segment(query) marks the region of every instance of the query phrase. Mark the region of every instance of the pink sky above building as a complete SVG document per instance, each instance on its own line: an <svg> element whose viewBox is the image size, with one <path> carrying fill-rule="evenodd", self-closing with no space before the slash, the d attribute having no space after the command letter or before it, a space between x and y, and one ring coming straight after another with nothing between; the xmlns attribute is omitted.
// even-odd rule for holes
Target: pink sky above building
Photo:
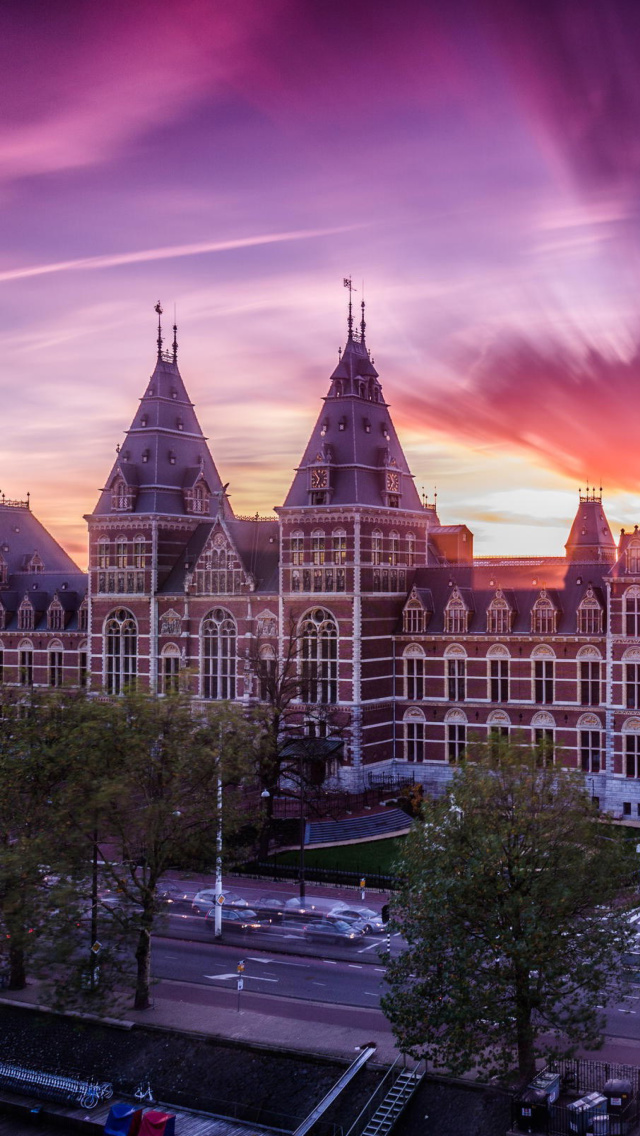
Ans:
<svg viewBox="0 0 640 1136"><path fill-rule="evenodd" d="M32 508L83 566L86 560L84 514L92 509L154 363L154 303L162 298L168 332L177 305L181 370L237 513L265 512L282 502L319 408L346 329L345 274L367 300L368 340L417 484L431 499L436 485L442 523L466 522L481 553L561 553L581 485L602 485L611 526L639 521L640 458L633 430L640 394L638 242L640 6L607 0L560 0L542 5L523 0L402 0L376 8L363 0L268 0L176 0L166 5L118 0L106 5L13 0L0 9L0 58L3 92L0 132L0 327L3 442L0 488L11 499L31 492Z"/></svg>

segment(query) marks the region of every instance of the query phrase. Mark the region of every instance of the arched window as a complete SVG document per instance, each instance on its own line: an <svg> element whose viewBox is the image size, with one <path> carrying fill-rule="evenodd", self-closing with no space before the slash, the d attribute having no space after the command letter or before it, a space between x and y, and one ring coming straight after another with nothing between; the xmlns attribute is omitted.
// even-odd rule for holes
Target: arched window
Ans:
<svg viewBox="0 0 640 1136"><path fill-rule="evenodd" d="M122 477L117 477L112 488L112 508L119 511L130 510L132 503L132 497L128 487Z"/></svg>
<svg viewBox="0 0 640 1136"><path fill-rule="evenodd" d="M314 565L322 565L325 561L325 533L321 530L315 530L312 534L312 561Z"/></svg>
<svg viewBox="0 0 640 1136"><path fill-rule="evenodd" d="M327 610L318 608L313 610L300 621L299 632L301 647L301 697L304 702L323 704L336 703L338 699L338 627L333 615Z"/></svg>
<svg viewBox="0 0 640 1136"><path fill-rule="evenodd" d="M535 649L532 656L533 664L533 698L536 703L549 704L554 703L554 671L555 657L553 652L549 647L542 646Z"/></svg>
<svg viewBox="0 0 640 1136"><path fill-rule="evenodd" d="M533 737L533 743L538 755L538 760L541 765L553 765L555 760L555 720L549 712L541 711L534 714L531 722Z"/></svg>
<svg viewBox="0 0 640 1136"><path fill-rule="evenodd" d="M601 697L601 679L602 665L600 652L593 646L586 646L579 649L577 657L578 661L578 673L580 688L580 704L595 706L600 705Z"/></svg>
<svg viewBox="0 0 640 1136"><path fill-rule="evenodd" d="M98 568L105 569L109 566L109 542L106 538L102 538L98 543L97 552Z"/></svg>
<svg viewBox="0 0 640 1136"><path fill-rule="evenodd" d="M133 551L134 567L142 570L145 566L145 540L143 536L138 535L134 537L133 546Z"/></svg>
<svg viewBox="0 0 640 1136"><path fill-rule="evenodd" d="M236 698L236 625L230 613L223 609L217 607L204 618L202 625L202 693L204 698L228 700Z"/></svg>
<svg viewBox="0 0 640 1136"><path fill-rule="evenodd" d="M423 649L417 645L413 644L404 650L404 671L405 689L404 696L409 701L418 701L424 699L425 689L425 657Z"/></svg>
<svg viewBox="0 0 640 1136"><path fill-rule="evenodd" d="M0 584L6 584L8 579L8 566L6 561L0 553Z"/></svg>
<svg viewBox="0 0 640 1136"><path fill-rule="evenodd" d="M640 587L634 586L627 589L624 595L624 635L636 638L640 636Z"/></svg>
<svg viewBox="0 0 640 1136"><path fill-rule="evenodd" d="M49 644L48 651L48 682L51 687L62 687L64 679L64 660L62 643L58 640L54 640Z"/></svg>
<svg viewBox="0 0 640 1136"><path fill-rule="evenodd" d="M19 645L18 653L19 659L19 677L20 685L29 686L33 686L33 643L29 640L22 640Z"/></svg>
<svg viewBox="0 0 640 1136"><path fill-rule="evenodd" d="M121 536L116 539L116 567L121 569L127 567L127 540Z"/></svg>
<svg viewBox="0 0 640 1136"><path fill-rule="evenodd" d="M404 754L405 760L411 763L419 763L424 761L425 751L425 718L421 709L413 708L405 713L403 721L404 731Z"/></svg>
<svg viewBox="0 0 640 1136"><path fill-rule="evenodd" d="M640 647L631 647L624 652L623 659L624 703L628 709L640 709Z"/></svg>
<svg viewBox="0 0 640 1136"><path fill-rule="evenodd" d="M624 759L625 761L624 772L627 778L640 778L640 720L637 718L629 718L624 723L622 729L624 744Z"/></svg>
<svg viewBox="0 0 640 1136"><path fill-rule="evenodd" d="M451 710L445 716L446 743L447 757L450 763L455 764L464 758L467 745L467 719L465 713L459 710Z"/></svg>
<svg viewBox="0 0 640 1136"><path fill-rule="evenodd" d="M274 682L276 674L276 657L274 648L269 645L261 647L259 656L258 667L259 695L261 702L268 702L273 700L274 688Z"/></svg>
<svg viewBox="0 0 640 1136"><path fill-rule="evenodd" d="M137 626L134 616L127 609L119 608L110 614L105 623L105 686L108 693L118 695L129 689L135 689L137 672Z"/></svg>
<svg viewBox="0 0 640 1136"><path fill-rule="evenodd" d="M446 696L448 700L457 702L466 700L466 651L459 645L455 644L448 647L445 652L446 684Z"/></svg>
<svg viewBox="0 0 640 1136"><path fill-rule="evenodd" d="M178 693L179 689L180 659L180 652L178 647L174 644L167 644L162 650L160 660L159 679L160 693L165 694Z"/></svg>
<svg viewBox="0 0 640 1136"><path fill-rule="evenodd" d="M290 542L291 550L291 561L293 565L302 565L304 561L304 535L302 531L297 531L291 534Z"/></svg>
<svg viewBox="0 0 640 1136"><path fill-rule="evenodd" d="M423 607L419 600L415 599L411 599L406 606L403 615L403 630L409 634L419 634L425 631L425 612Z"/></svg>
<svg viewBox="0 0 640 1136"><path fill-rule="evenodd" d="M382 557L382 548L383 536L381 531L375 530L371 536L371 561L373 565L380 565Z"/></svg>
<svg viewBox="0 0 640 1136"><path fill-rule="evenodd" d="M408 533L406 537L406 563L408 567L413 567L415 562L415 537L413 533Z"/></svg>
<svg viewBox="0 0 640 1136"><path fill-rule="evenodd" d="M542 589L539 596L534 605L531 612L531 630L532 634L543 635L553 634L556 630L557 616L557 611L544 589Z"/></svg>
<svg viewBox="0 0 640 1136"><path fill-rule="evenodd" d="M334 564L344 564L346 560L347 547L346 542L346 532L342 529L337 529L332 531L332 558Z"/></svg>
<svg viewBox="0 0 640 1136"><path fill-rule="evenodd" d="M494 710L489 713L487 720L488 741L498 741L501 739L509 739L511 724L508 714L502 710Z"/></svg>
<svg viewBox="0 0 640 1136"><path fill-rule="evenodd" d="M389 561L390 565L395 566L398 564L399 558L400 538L398 533L394 531L389 533Z"/></svg>
<svg viewBox="0 0 640 1136"><path fill-rule="evenodd" d="M599 718L592 714L584 714L578 719L577 726L579 740L581 767L583 773L598 773L605 768L605 757L602 745L602 727Z"/></svg>

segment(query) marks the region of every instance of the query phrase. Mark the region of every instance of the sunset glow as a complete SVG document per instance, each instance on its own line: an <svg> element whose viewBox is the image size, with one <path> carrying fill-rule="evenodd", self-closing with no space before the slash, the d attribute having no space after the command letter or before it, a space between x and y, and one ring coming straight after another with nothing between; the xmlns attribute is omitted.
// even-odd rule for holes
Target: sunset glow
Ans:
<svg viewBox="0 0 640 1136"><path fill-rule="evenodd" d="M87 562L84 514L92 510L155 362L155 301L164 304L167 337L177 309L180 369L236 513L265 513L282 503L320 407L347 328L343 277L352 273L356 303L367 300L367 339L418 489L437 495L441 523L465 523L474 531L476 554L562 553L581 487L601 485L613 535L640 520L640 457L633 429L640 399L640 296L638 227L640 6L601 0L564 0L541 6L526 0L405 0L375 9L362 1L175 0L171 5L119 1L103 6L72 0L59 4L14 2L0 11L0 47L4 92L0 137L0 332L4 442L0 489L9 499L30 496L33 510L83 568Z"/></svg>

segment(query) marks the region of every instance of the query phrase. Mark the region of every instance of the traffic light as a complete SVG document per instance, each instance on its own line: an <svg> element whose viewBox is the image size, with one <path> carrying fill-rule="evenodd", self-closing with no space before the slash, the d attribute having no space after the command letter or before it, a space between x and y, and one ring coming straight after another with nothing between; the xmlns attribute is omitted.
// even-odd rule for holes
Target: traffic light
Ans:
<svg viewBox="0 0 640 1136"><path fill-rule="evenodd" d="M389 904L387 903L382 906L381 917L384 924L388 923L389 919Z"/></svg>

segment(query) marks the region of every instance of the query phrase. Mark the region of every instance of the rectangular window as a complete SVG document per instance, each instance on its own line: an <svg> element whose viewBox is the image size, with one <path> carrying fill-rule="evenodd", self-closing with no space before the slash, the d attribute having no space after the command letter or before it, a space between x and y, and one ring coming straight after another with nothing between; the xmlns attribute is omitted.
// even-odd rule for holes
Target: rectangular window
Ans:
<svg viewBox="0 0 640 1136"><path fill-rule="evenodd" d="M165 695L179 692L179 681L180 659L177 655L168 655L161 658L161 687L162 691Z"/></svg>
<svg viewBox="0 0 640 1136"><path fill-rule="evenodd" d="M325 539L324 534L314 533L312 536L312 562L316 565L322 565L325 561Z"/></svg>
<svg viewBox="0 0 640 1136"><path fill-rule="evenodd" d="M33 686L33 653L31 649L25 649L20 651L19 658L20 685L29 686Z"/></svg>
<svg viewBox="0 0 640 1136"><path fill-rule="evenodd" d="M452 635L466 634L467 630L467 623L468 611L461 605L453 605L445 610L445 632Z"/></svg>
<svg viewBox="0 0 640 1136"><path fill-rule="evenodd" d="M425 726L424 722L405 722L406 734L406 761L414 763L424 761L424 749L425 741L424 734Z"/></svg>
<svg viewBox="0 0 640 1136"><path fill-rule="evenodd" d="M334 589L334 571L331 567L325 570L324 575L324 590L331 593Z"/></svg>
<svg viewBox="0 0 640 1136"><path fill-rule="evenodd" d="M294 534L291 538L291 561L293 565L302 565L304 557L304 538L302 534Z"/></svg>
<svg viewBox="0 0 640 1136"><path fill-rule="evenodd" d="M316 592L323 592L323 572L319 569L315 569L313 573L313 590Z"/></svg>
<svg viewBox="0 0 640 1136"><path fill-rule="evenodd" d="M407 700L412 701L422 700L424 697L424 658L408 656L405 661L406 667L406 696Z"/></svg>
<svg viewBox="0 0 640 1136"><path fill-rule="evenodd" d="M382 556L382 533L372 533L372 565L380 565Z"/></svg>
<svg viewBox="0 0 640 1136"><path fill-rule="evenodd" d="M336 568L336 592L344 592L346 585L345 569L341 568Z"/></svg>
<svg viewBox="0 0 640 1136"><path fill-rule="evenodd" d="M629 733L625 735L625 767L626 776L630 778L636 778L640 777L640 734Z"/></svg>
<svg viewBox="0 0 640 1136"><path fill-rule="evenodd" d="M49 685L53 687L60 687L63 683L63 651L49 651Z"/></svg>
<svg viewBox="0 0 640 1136"><path fill-rule="evenodd" d="M447 754L449 762L456 763L463 758L466 745L466 725L452 723L447 726Z"/></svg>
<svg viewBox="0 0 640 1136"><path fill-rule="evenodd" d="M333 550L333 560L334 564L344 564L346 561L346 534L342 533L334 533L332 537Z"/></svg>
<svg viewBox="0 0 640 1136"><path fill-rule="evenodd" d="M88 653L85 651L80 651L78 658L78 677L80 688L86 688L88 684Z"/></svg>
<svg viewBox="0 0 640 1136"><path fill-rule="evenodd" d="M493 702L509 702L509 660L505 658L494 658L490 660L490 700Z"/></svg>
<svg viewBox="0 0 640 1136"><path fill-rule="evenodd" d="M405 632L412 634L420 633L424 631L424 613L422 609L410 607L405 610L404 615L404 628Z"/></svg>
<svg viewBox="0 0 640 1136"><path fill-rule="evenodd" d="M4 651L0 649L0 683L4 682Z"/></svg>
<svg viewBox="0 0 640 1136"><path fill-rule="evenodd" d="M640 634L640 597L633 597L627 596L625 599L625 635L632 637L638 637Z"/></svg>
<svg viewBox="0 0 640 1136"><path fill-rule="evenodd" d="M580 660L580 700L582 705L600 705L600 679L601 665L599 660Z"/></svg>
<svg viewBox="0 0 640 1136"><path fill-rule="evenodd" d="M447 698L451 701L457 702L465 700L466 686L466 659L462 658L449 658L446 660L447 670Z"/></svg>
<svg viewBox="0 0 640 1136"><path fill-rule="evenodd" d="M534 662L534 699L535 703L550 704L554 702L554 661L551 659L536 659Z"/></svg>
<svg viewBox="0 0 640 1136"><path fill-rule="evenodd" d="M535 747L538 752L541 764L550 765L554 763L555 752L554 731L552 728L534 728L534 743Z"/></svg>
<svg viewBox="0 0 640 1136"><path fill-rule="evenodd" d="M394 566L398 565L399 553L399 536L395 533L391 533L389 539L389 563Z"/></svg>
<svg viewBox="0 0 640 1136"><path fill-rule="evenodd" d="M596 773L600 772L601 766L601 732L598 730L580 730L580 739L581 768L584 773Z"/></svg>
<svg viewBox="0 0 640 1136"><path fill-rule="evenodd" d="M601 609L597 606L589 606L585 605L578 610L578 632L582 634L593 635L601 634L602 630L602 614Z"/></svg>
<svg viewBox="0 0 640 1136"><path fill-rule="evenodd" d="M640 708L640 664L627 663L625 666L625 681L626 703L627 708L632 709L636 709Z"/></svg>

